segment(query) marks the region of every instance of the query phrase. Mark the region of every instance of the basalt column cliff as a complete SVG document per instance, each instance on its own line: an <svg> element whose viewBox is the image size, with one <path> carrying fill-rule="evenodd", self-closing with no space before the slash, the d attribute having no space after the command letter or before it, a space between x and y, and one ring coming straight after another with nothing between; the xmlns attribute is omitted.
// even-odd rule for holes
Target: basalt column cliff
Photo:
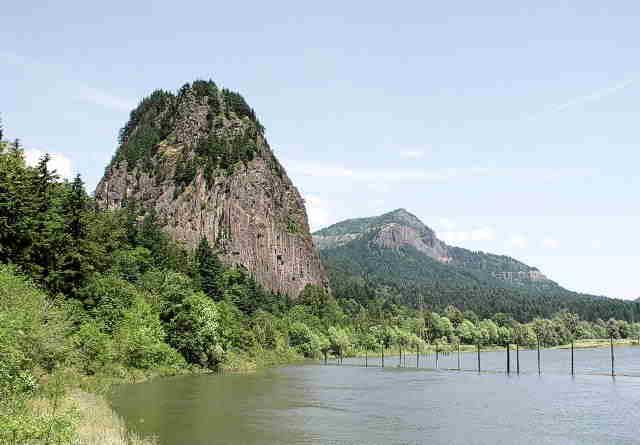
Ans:
<svg viewBox="0 0 640 445"><path fill-rule="evenodd" d="M253 111L239 94L218 87L212 82L197 81L181 88L177 94L158 90L147 98L131 113L130 120L121 131L119 148L96 189L96 199L103 208L116 208L135 202L145 212L155 211L159 221L172 237L193 249L204 236L219 250L224 263L243 265L257 281L270 290L296 297L307 283L327 287L327 279L311 238L303 199L272 152L264 136L264 130Z"/></svg>

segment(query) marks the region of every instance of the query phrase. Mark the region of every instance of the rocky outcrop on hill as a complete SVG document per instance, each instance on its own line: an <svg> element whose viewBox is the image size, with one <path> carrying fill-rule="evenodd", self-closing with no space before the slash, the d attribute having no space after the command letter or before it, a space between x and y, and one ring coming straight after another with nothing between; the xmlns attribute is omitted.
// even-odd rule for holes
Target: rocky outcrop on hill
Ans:
<svg viewBox="0 0 640 445"><path fill-rule="evenodd" d="M365 255L375 255L375 249L400 250L407 248L413 249L417 254L422 254L443 264L509 283L525 284L536 283L552 283L539 270L510 257L469 250L448 245L436 237L435 232L414 215L403 209L398 209L379 216L346 220L314 233L314 239L326 258L338 256L343 260L353 254L358 255L360 263ZM406 268L415 268L415 262L401 256L395 259L394 267L403 262L407 262ZM446 275L446 269L439 269L441 276Z"/></svg>
<svg viewBox="0 0 640 445"><path fill-rule="evenodd" d="M96 199L103 208L117 208L135 201L145 212L154 211L165 230L176 240L193 249L204 236L218 249L224 262L243 266L261 284L272 291L295 297L308 283L328 287L326 276L310 235L304 201L271 150L264 136L264 131L253 111L239 94L218 88L213 82L197 81L186 85L176 94L158 91L147 98L131 114L131 119L121 131L120 146L95 192Z"/></svg>
<svg viewBox="0 0 640 445"><path fill-rule="evenodd" d="M436 237L434 232L430 229L422 224L418 225L409 223L412 221L407 216L415 217L404 210L400 209L392 212L399 222L387 222L380 227L372 241L376 245L380 247L389 249L398 248L402 246L410 246L423 253L441 262L446 263L450 261L447 250L446 245Z"/></svg>
<svg viewBox="0 0 640 445"><path fill-rule="evenodd" d="M410 246L431 257L445 263L449 261L446 245L436 237L434 232L426 226L415 216L403 209L398 209L378 217L362 218L344 221L317 232L313 236L314 240L320 249L325 249L337 247L344 245L354 240L370 235L370 243L378 247L390 249L396 249L403 246Z"/></svg>

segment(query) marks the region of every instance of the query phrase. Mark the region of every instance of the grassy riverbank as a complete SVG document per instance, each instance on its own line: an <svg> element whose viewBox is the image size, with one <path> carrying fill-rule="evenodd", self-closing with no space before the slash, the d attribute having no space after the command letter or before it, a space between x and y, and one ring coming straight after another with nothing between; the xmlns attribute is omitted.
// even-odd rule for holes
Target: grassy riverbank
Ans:
<svg viewBox="0 0 640 445"><path fill-rule="evenodd" d="M58 406L54 407L50 400L41 398L33 400L31 403L35 416L43 418L49 418L56 415L56 411L70 412L74 422L74 429L71 441L72 445L155 445L158 441L154 438L144 438L129 430L122 418L115 413L105 398L99 395L76 389L69 392L58 402Z"/></svg>

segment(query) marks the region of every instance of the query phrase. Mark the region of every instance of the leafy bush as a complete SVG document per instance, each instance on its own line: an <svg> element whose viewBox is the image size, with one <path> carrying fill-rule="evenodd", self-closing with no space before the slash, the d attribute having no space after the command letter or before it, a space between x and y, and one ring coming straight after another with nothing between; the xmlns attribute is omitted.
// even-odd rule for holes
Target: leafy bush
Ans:
<svg viewBox="0 0 640 445"><path fill-rule="evenodd" d="M36 443L40 442L59 443L70 440L73 434L71 412L38 413L26 402L44 388L47 395L47 386L40 387L37 376L44 370L53 371L56 366L66 361L68 350L64 341L68 327L58 308L48 300L44 293L15 272L11 267L0 265L0 443ZM60 397L65 388L58 389L54 394L56 398Z"/></svg>
<svg viewBox="0 0 640 445"><path fill-rule="evenodd" d="M139 369L150 369L157 366L178 366L184 362L178 353L165 343L165 333L156 312L142 298L138 297L133 302L130 308L124 312L123 317L114 334L114 341L116 350L121 362L127 366Z"/></svg>
<svg viewBox="0 0 640 445"><path fill-rule="evenodd" d="M321 340L317 334L310 328L302 322L294 322L289 329L289 336L290 344L298 353L302 354L306 357L317 357L321 352Z"/></svg>
<svg viewBox="0 0 640 445"><path fill-rule="evenodd" d="M95 321L90 321L80 325L74 336L74 346L79 358L78 362L84 372L91 375L103 369L112 362L114 358L112 337L104 331L103 327Z"/></svg>
<svg viewBox="0 0 640 445"><path fill-rule="evenodd" d="M151 252L146 248L138 246L132 249L122 249L113 253L113 264L112 269L114 273L132 283L136 282L144 273L152 267L153 258Z"/></svg>
<svg viewBox="0 0 640 445"><path fill-rule="evenodd" d="M220 320L218 309L213 301L201 293L193 293L184 299L181 310L170 322L171 344L191 363L196 363L215 370L224 358L224 350L221 343Z"/></svg>
<svg viewBox="0 0 640 445"><path fill-rule="evenodd" d="M112 333L125 314L125 312L139 295L138 290L130 283L114 275L109 274L107 275L95 275L80 292L80 297L83 301L89 313L95 318L103 323L106 332Z"/></svg>

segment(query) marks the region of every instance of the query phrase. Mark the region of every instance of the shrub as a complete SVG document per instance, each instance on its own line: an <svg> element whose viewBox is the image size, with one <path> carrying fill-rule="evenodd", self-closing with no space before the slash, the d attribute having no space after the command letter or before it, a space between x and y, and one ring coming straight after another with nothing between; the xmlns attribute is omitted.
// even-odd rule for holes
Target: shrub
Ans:
<svg viewBox="0 0 640 445"><path fill-rule="evenodd" d="M122 320L125 312L139 295L138 291L132 284L113 275L96 275L80 292L80 296L89 312L92 316L103 323L105 331L109 333L113 332L118 323Z"/></svg>
<svg viewBox="0 0 640 445"><path fill-rule="evenodd" d="M94 374L103 368L113 360L113 347L111 338L95 320L81 324L74 336L74 345L78 355L78 360L83 371L89 374Z"/></svg>
<svg viewBox="0 0 640 445"><path fill-rule="evenodd" d="M151 268L153 260L151 253L149 250L143 247L134 247L136 248L116 251L113 255L113 262L112 271L124 279L132 283L137 282L144 273Z"/></svg>
<svg viewBox="0 0 640 445"><path fill-rule="evenodd" d="M294 322L289 329L289 334L290 344L298 353L302 354L306 357L318 357L321 351L321 341L318 335L310 328L302 322Z"/></svg>
<svg viewBox="0 0 640 445"><path fill-rule="evenodd" d="M165 334L157 313L139 296L124 314L121 322L115 331L114 338L116 348L120 361L128 367L140 369L149 369L155 366L172 366L180 364L183 360L179 357L178 353L164 342Z"/></svg>
<svg viewBox="0 0 640 445"><path fill-rule="evenodd" d="M195 363L214 369L218 367L224 356L224 350L220 341L220 319L218 309L213 301L201 293L193 293L185 298L180 311L171 322L171 341L175 348L185 357L188 362Z"/></svg>

